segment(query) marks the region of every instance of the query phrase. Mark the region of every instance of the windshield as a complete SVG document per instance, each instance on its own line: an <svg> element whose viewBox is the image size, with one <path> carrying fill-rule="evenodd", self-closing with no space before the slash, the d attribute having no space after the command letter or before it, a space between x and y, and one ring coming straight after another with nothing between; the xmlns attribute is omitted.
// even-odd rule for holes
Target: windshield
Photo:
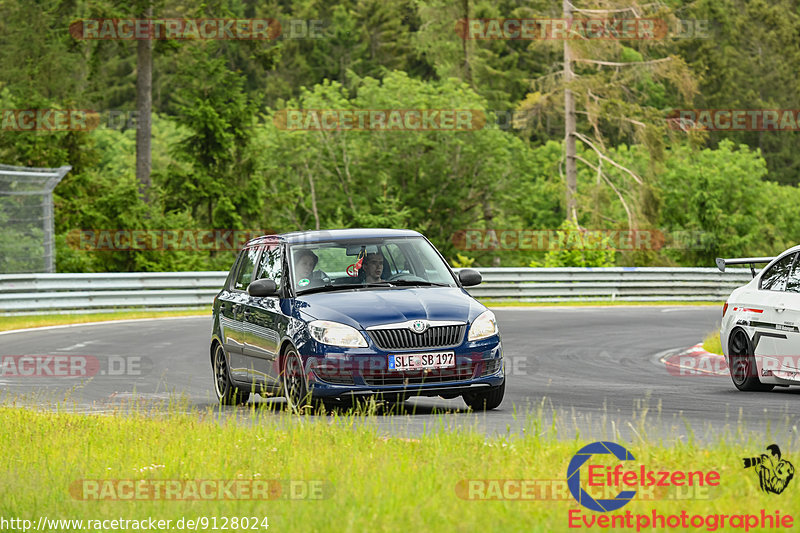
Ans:
<svg viewBox="0 0 800 533"><path fill-rule="evenodd" d="M422 237L406 237L402 238L367 239L291 245L289 251L292 284L298 294L314 290L325 290L348 289L360 287L423 286L436 285L456 287L456 283L447 266L429 242Z"/></svg>

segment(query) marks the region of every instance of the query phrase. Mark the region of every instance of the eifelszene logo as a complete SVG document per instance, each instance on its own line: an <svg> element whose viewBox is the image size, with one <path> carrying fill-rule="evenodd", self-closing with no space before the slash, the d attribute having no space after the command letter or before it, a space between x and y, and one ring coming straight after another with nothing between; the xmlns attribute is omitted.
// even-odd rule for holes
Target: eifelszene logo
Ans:
<svg viewBox="0 0 800 533"><path fill-rule="evenodd" d="M611 455L621 462L636 460L633 454L621 445L613 442L600 441L584 446L572 457L567 470L567 485L573 497L580 505L593 511L604 513L617 510L633 500L637 493L636 489L643 489L651 487L680 487L684 488L715 487L719 485L720 475L717 471L654 470L647 468L643 463L627 469L621 464L610 466L602 464L602 459L593 459L594 456ZM611 494L620 488L625 488L630 490L620 490L613 498L603 499L596 499L583 487L581 472L583 466L586 475L583 480L588 488L603 487L611 490Z"/></svg>
<svg viewBox="0 0 800 533"><path fill-rule="evenodd" d="M581 487L580 467L596 454L612 454L621 461L635 460L634 456L622 446L612 442L595 442L580 449L570 461L567 472L567 481L570 492L577 502L583 506L595 511L604 512L612 511L620 508L627 504L635 495L637 491L620 491L614 499L604 499L596 500Z"/></svg>
<svg viewBox="0 0 800 533"><path fill-rule="evenodd" d="M753 468L758 477L761 490L768 493L781 494L792 480L794 473L794 466L787 460L782 458L780 447L776 444L772 444L766 447L769 454L762 454L758 457L743 458L744 468L746 469Z"/></svg>

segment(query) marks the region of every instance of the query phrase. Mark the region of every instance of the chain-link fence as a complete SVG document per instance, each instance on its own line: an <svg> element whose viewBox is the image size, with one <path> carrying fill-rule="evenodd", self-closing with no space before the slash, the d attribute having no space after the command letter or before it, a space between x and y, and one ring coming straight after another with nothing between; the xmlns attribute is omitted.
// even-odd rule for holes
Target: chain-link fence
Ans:
<svg viewBox="0 0 800 533"><path fill-rule="evenodd" d="M0 273L16 273L55 272L54 219L52 193L55 187L71 168L69 165L58 168L35 168L0 165L0 229Z"/></svg>

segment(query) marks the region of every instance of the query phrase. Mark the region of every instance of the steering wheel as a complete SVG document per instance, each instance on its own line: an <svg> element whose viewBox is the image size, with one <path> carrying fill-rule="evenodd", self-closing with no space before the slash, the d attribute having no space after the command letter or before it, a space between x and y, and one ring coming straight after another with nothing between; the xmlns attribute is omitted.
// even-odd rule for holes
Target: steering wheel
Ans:
<svg viewBox="0 0 800 533"><path fill-rule="evenodd" d="M394 281L404 279L411 281L426 281L425 279L411 274L406 272L400 272L389 277L387 281Z"/></svg>

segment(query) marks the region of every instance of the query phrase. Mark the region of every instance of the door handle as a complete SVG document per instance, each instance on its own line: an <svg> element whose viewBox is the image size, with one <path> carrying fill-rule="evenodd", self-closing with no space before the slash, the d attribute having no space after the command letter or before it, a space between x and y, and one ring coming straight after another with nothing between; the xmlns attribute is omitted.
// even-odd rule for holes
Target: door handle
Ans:
<svg viewBox="0 0 800 533"><path fill-rule="evenodd" d="M778 303L780 304L776 304L775 310L777 311L775 312L781 313L785 311L786 309L786 307L784 303Z"/></svg>

